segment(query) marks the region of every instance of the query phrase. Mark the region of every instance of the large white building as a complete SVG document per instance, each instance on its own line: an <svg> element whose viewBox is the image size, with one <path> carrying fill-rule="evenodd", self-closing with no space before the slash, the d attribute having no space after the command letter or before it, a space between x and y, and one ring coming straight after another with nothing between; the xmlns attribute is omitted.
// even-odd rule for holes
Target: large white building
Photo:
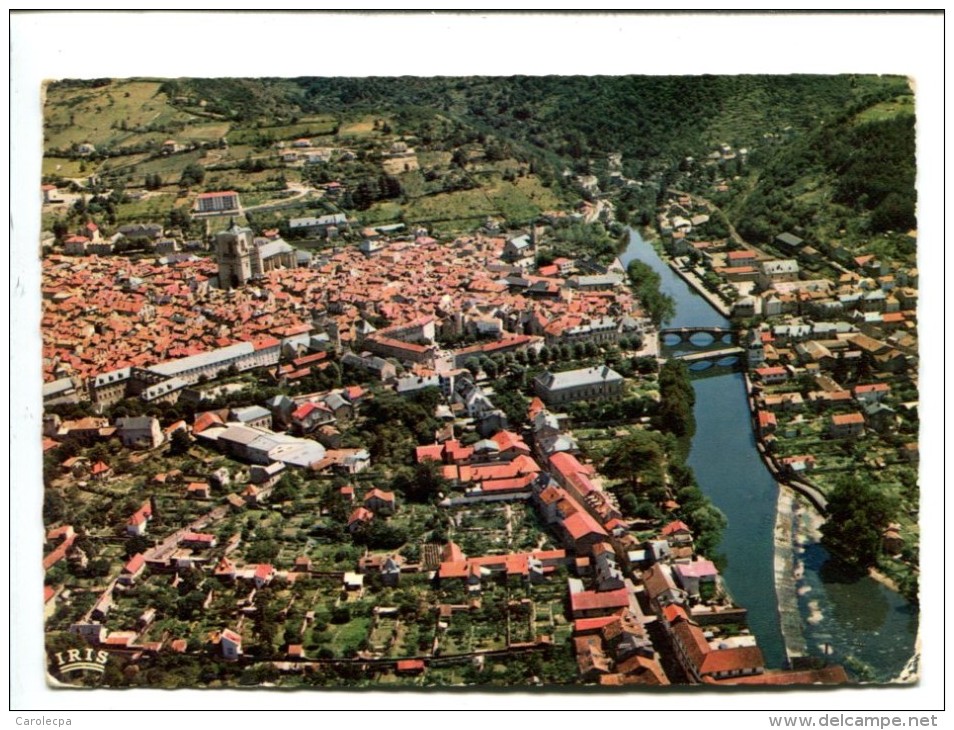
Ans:
<svg viewBox="0 0 954 730"><path fill-rule="evenodd" d="M198 383L202 376L211 381L233 366L239 371L276 365L281 356L281 341L276 338L265 338L252 342L244 342L182 358L171 360L144 368L123 368L101 374L89 380L88 385L91 400L102 408L127 397L136 396L147 402L166 400L174 402L182 388Z"/></svg>
<svg viewBox="0 0 954 730"><path fill-rule="evenodd" d="M240 210L240 203L238 194L234 191L220 191L199 194L196 199L195 212L198 214L226 213Z"/></svg>
<svg viewBox="0 0 954 730"><path fill-rule="evenodd" d="M536 394L548 405L555 405L580 400L607 400L622 397L624 386L624 378L606 365L557 373L547 372L535 379L534 386Z"/></svg>

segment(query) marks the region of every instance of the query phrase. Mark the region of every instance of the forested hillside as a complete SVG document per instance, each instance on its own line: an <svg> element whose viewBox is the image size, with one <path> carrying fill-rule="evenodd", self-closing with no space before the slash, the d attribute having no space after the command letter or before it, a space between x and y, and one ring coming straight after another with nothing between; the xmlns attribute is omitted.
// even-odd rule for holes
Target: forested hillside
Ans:
<svg viewBox="0 0 954 730"><path fill-rule="evenodd" d="M477 220L493 212L519 223L550 205L588 195L566 172L596 175L604 193L609 182L608 154L620 152L622 180L611 193L620 221L651 221L657 193L674 185L713 199L746 238L758 244L787 229L813 242L840 242L853 249L869 245L872 234L895 232L876 243L883 255L909 255L915 244L905 233L915 227L913 95L903 77L851 76L753 76L443 77L98 80L57 82L49 86L45 122L46 174L53 183L95 172L109 185L169 186L192 163L220 173L206 180L207 188L239 184L223 170L243 165L260 177L257 186L283 186L283 174L294 183L308 171L320 184L338 176L357 191L361 181L381 178L381 169L354 172L350 167L378 165L384 139L406 139L422 153L421 170L390 170L401 186L401 195L381 201L348 198L369 222L442 219ZM351 144L358 158L351 166L288 172L277 158L276 144L298 137L319 138L324 145ZM171 136L186 150L163 158L161 146ZM533 187L513 203L510 187ZM78 152L81 142L96 145L92 156ZM441 195L453 195L449 215Z"/></svg>
<svg viewBox="0 0 954 730"><path fill-rule="evenodd" d="M904 94L875 104L849 109L828 123L778 149L755 152L745 184L735 189L742 192L725 196L730 203L726 207L742 236L755 242L769 240L782 230L792 231L812 242L839 242L853 248L863 240L877 235L884 239L875 244L892 258L913 254L915 242L907 233L916 227L915 121L912 94Z"/></svg>

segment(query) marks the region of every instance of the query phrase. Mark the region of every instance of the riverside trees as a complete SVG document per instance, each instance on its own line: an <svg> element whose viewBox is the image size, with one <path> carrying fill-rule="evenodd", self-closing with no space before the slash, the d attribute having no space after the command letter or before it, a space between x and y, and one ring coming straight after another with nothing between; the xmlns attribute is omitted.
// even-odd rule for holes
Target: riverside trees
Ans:
<svg viewBox="0 0 954 730"><path fill-rule="evenodd" d="M882 533L889 523L896 508L894 500L852 474L845 474L838 481L828 500L828 517L821 529L823 544L850 566L864 570L874 565L881 553Z"/></svg>

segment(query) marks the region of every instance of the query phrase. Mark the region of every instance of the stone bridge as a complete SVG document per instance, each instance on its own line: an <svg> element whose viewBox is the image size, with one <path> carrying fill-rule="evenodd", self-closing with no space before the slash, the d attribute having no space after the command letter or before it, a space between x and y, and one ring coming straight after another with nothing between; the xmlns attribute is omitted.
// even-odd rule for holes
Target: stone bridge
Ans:
<svg viewBox="0 0 954 730"><path fill-rule="evenodd" d="M673 336L678 337L678 342L683 343L690 342L691 338L698 334L707 334L711 336L715 342L723 341L728 334L734 342L735 336L734 332L731 328L709 327L683 327L681 328L668 328L659 330L660 341L663 342L667 336Z"/></svg>
<svg viewBox="0 0 954 730"><path fill-rule="evenodd" d="M716 350L712 350L674 355L669 358L683 361L690 365L702 362L707 363L711 366L718 366L720 360L728 358L736 358L731 365L735 366L745 352L743 348L735 346Z"/></svg>

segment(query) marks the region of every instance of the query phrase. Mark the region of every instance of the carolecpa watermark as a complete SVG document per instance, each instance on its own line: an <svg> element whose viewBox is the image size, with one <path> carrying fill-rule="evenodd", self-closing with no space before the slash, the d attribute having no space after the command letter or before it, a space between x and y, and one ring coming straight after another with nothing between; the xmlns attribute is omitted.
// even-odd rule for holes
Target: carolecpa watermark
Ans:
<svg viewBox="0 0 954 730"><path fill-rule="evenodd" d="M17 716L14 724L20 726L55 726L60 727L67 726L71 726L71 718L41 716L39 717L31 717Z"/></svg>
<svg viewBox="0 0 954 730"><path fill-rule="evenodd" d="M76 679L80 673L101 677L104 673L110 654L104 650L95 650L91 648L84 649L71 649L52 653L50 657L50 670L53 675L65 682L70 682Z"/></svg>

